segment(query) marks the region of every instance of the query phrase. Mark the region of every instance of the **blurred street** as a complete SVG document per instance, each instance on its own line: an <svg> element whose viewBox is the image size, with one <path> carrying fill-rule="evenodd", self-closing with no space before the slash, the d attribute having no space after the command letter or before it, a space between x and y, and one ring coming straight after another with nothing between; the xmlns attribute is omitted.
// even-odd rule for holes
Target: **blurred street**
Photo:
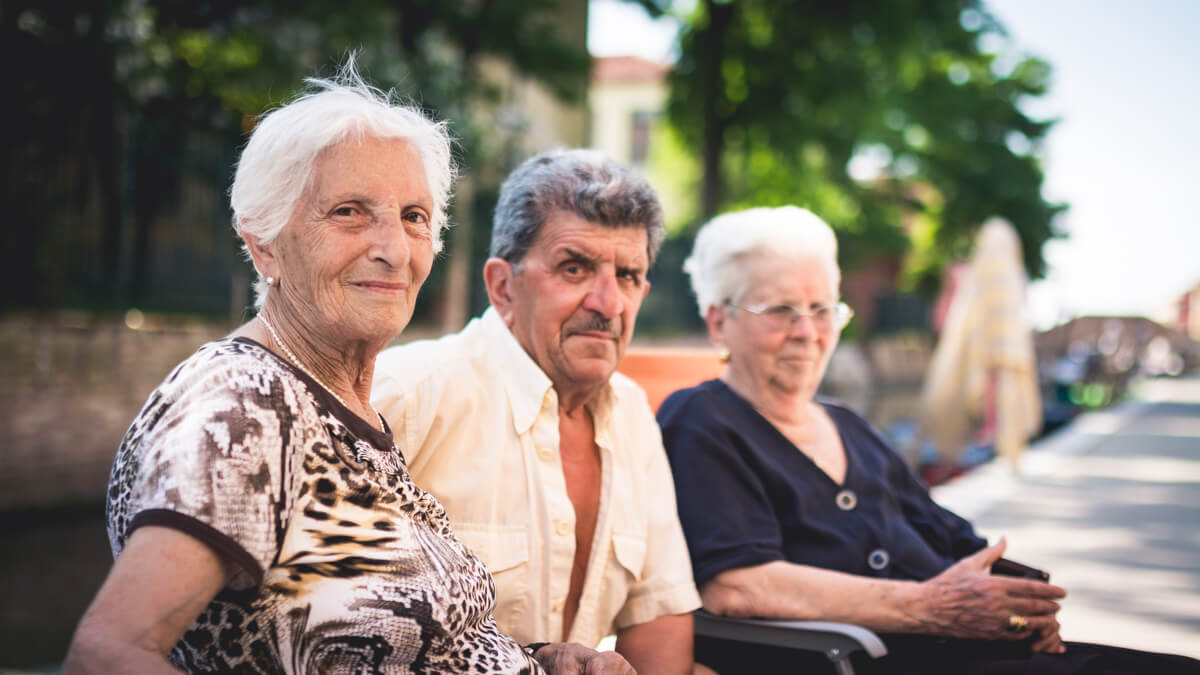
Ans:
<svg viewBox="0 0 1200 675"><path fill-rule="evenodd" d="M1064 639L1200 656L1200 379L1148 380L1137 387L1128 400L1106 410L1085 414L1057 433L1033 445L1024 456L1019 477L1001 462L993 462L933 491L936 501L974 522L981 534L993 542L1002 535L1008 539L1007 557L1050 571L1052 581L1069 591L1060 615Z"/></svg>

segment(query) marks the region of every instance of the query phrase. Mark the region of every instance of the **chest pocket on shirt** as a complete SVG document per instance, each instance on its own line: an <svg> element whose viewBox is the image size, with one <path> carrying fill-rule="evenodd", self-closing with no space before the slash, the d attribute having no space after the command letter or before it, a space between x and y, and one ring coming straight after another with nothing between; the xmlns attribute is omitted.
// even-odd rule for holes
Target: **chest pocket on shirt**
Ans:
<svg viewBox="0 0 1200 675"><path fill-rule="evenodd" d="M496 607L494 613L495 619L503 632L512 633L512 627L526 611L529 588L528 570L529 554L528 534L525 528L505 527L460 523L453 526L455 536L468 547L484 562L495 581L497 589Z"/></svg>
<svg viewBox="0 0 1200 675"><path fill-rule="evenodd" d="M635 583L641 580L646 553L647 544L645 538L614 533L613 542L616 558L622 567L631 574Z"/></svg>

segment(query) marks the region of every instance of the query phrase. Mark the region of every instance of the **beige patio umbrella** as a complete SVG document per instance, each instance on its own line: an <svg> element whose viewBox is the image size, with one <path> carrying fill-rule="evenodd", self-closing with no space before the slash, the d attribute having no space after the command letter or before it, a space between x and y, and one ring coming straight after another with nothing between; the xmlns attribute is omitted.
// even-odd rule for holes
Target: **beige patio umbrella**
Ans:
<svg viewBox="0 0 1200 675"><path fill-rule="evenodd" d="M998 455L1007 459L1015 469L1029 438L1041 427L1041 406L1031 328L1025 318L1025 296L1026 280L1019 239L1010 224L1000 220L990 220L980 229L974 250L946 316L941 335L934 352L922 395L921 437L932 437L943 459L955 463L981 428L990 432Z"/></svg>

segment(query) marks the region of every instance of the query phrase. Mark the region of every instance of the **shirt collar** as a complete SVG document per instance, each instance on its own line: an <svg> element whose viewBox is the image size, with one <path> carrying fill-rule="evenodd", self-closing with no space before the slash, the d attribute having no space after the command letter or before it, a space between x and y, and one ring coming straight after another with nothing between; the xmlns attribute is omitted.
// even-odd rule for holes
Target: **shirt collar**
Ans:
<svg viewBox="0 0 1200 675"><path fill-rule="evenodd" d="M481 329L495 359L493 365L500 376L507 392L516 432L521 435L531 429L538 415L544 407L557 413L557 394L554 390L552 382L520 344L494 308L489 307L480 318ZM616 393L609 380L597 398L588 404L598 429L605 424L616 402Z"/></svg>

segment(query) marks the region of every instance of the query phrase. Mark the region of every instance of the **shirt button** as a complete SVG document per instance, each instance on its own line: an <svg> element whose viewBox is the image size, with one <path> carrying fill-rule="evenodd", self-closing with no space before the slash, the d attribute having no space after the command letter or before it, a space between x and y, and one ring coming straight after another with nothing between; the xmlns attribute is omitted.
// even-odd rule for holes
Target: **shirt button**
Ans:
<svg viewBox="0 0 1200 675"><path fill-rule="evenodd" d="M564 536L570 534L572 530L572 526L570 522L563 520L558 522L556 526L556 530L557 534Z"/></svg>
<svg viewBox="0 0 1200 675"><path fill-rule="evenodd" d="M550 460L553 456L553 451L550 447L542 447L538 448L537 453L540 459L545 460Z"/></svg>
<svg viewBox="0 0 1200 675"><path fill-rule="evenodd" d="M836 494L835 501L839 509L846 511L853 510L857 504L857 499L856 495L852 490L844 489Z"/></svg>
<svg viewBox="0 0 1200 675"><path fill-rule="evenodd" d="M873 570L880 571L887 567L890 561L890 557L887 551L883 549L876 549L869 554L868 559L868 564Z"/></svg>
<svg viewBox="0 0 1200 675"><path fill-rule="evenodd" d="M565 605L565 600L561 598L556 600L553 604L552 611L558 613L562 611Z"/></svg>

